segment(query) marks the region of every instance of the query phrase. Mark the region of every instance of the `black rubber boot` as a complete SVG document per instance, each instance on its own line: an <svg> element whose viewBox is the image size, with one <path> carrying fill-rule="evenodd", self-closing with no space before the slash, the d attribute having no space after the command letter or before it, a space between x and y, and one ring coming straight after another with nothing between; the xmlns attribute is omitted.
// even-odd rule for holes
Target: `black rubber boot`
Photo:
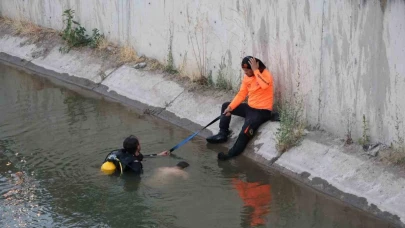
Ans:
<svg viewBox="0 0 405 228"><path fill-rule="evenodd" d="M229 155L226 154L222 152L220 152L219 154L218 152L217 158L218 156L218 160L220 160L224 161L229 159L230 158Z"/></svg>
<svg viewBox="0 0 405 228"><path fill-rule="evenodd" d="M228 131L220 130L220 132L218 134L211 136L207 138L206 137L207 142L214 144L217 144L226 142L228 140L228 136L230 133L228 129Z"/></svg>
<svg viewBox="0 0 405 228"><path fill-rule="evenodd" d="M271 121L275 121L279 122L280 120L280 116L278 112L271 112L271 116L270 119Z"/></svg>

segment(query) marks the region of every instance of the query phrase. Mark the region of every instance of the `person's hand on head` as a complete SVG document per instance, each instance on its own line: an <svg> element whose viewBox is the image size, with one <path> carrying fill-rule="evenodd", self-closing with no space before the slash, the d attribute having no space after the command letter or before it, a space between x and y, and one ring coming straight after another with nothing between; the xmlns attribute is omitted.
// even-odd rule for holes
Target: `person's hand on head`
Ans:
<svg viewBox="0 0 405 228"><path fill-rule="evenodd" d="M249 61L249 63L251 67L252 71L254 71L258 69L259 69L259 65L255 58L250 58Z"/></svg>

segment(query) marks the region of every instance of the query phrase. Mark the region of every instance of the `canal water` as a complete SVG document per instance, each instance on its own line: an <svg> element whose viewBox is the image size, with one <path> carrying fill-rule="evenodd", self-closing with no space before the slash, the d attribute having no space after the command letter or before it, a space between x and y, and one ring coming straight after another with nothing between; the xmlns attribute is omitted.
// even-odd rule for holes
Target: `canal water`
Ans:
<svg viewBox="0 0 405 228"><path fill-rule="evenodd" d="M24 72L0 64L0 227L203 227L297 227L334 228L367 227L392 227L385 222L306 187L278 174L259 167L256 163L242 156L229 162L217 162L216 152L208 149L204 139L197 137L174 152L174 156L146 158L144 164L144 173L139 177L128 175L118 176L107 176L100 172L100 166L106 154L112 150L121 147L123 139L132 133L140 138L143 154L160 152L171 148L192 133L151 116L142 115L128 107L106 100L92 92ZM161 182L154 180L157 168L172 166L183 160L191 164L187 169L188 179L176 178Z"/></svg>

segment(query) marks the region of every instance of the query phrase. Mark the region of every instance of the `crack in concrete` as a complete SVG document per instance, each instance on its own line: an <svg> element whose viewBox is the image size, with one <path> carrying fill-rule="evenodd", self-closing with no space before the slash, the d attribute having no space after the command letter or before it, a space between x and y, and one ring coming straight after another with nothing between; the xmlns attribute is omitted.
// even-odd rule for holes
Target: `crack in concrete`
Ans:
<svg viewBox="0 0 405 228"><path fill-rule="evenodd" d="M101 87L99 86L103 84L102 83L112 75L112 73L113 73L121 67L122 66L114 68L109 74L108 74L103 78L102 79L102 80L93 87L90 89L94 91L94 89L99 88L97 87Z"/></svg>
<svg viewBox="0 0 405 228"><path fill-rule="evenodd" d="M273 165L282 155L283 154L280 155L273 158L269 161L269 166L273 166Z"/></svg>
<svg viewBox="0 0 405 228"><path fill-rule="evenodd" d="M176 96L173 100L166 104L165 105L164 109L163 107L162 110L158 113L156 114L159 115L163 112L163 111L167 109L167 107L168 107L181 95L186 91L184 90Z"/></svg>

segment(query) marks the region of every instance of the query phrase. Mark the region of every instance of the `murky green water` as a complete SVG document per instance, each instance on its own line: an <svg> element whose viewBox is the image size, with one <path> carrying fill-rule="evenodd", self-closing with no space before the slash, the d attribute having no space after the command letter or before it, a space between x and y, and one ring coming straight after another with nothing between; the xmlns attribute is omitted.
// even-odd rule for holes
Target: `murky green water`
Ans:
<svg viewBox="0 0 405 228"><path fill-rule="evenodd" d="M140 115L123 106L106 101L90 92L83 91L73 86L57 85L37 76L32 76L0 64L0 227L209 227L328 227L390 227L383 222L313 191L277 174L267 172L248 159L243 157L227 162L217 163L215 152L207 149L204 139L197 138L175 151L176 157L163 157L146 159L144 163L144 174L139 178L132 176L113 177L104 175L99 170L101 163L108 152L121 146L123 139L131 133L140 137L143 154L159 152L170 148L189 135L189 132L152 117ZM187 160L191 165L187 170L190 176L188 180L177 180L164 184L151 184L150 180L156 168L175 165L179 160ZM24 176L18 177L18 172L22 172Z"/></svg>

